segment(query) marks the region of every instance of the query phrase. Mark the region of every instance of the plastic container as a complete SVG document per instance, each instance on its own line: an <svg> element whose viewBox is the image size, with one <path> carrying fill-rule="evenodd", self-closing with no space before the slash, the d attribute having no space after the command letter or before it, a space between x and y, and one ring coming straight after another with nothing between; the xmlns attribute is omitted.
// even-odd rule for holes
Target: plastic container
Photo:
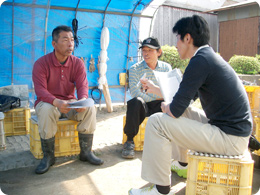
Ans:
<svg viewBox="0 0 260 195"><path fill-rule="evenodd" d="M254 118L258 116L260 112L260 86L244 86L247 93L248 98L249 100L251 111L252 117ZM256 125L254 120L253 123L253 130L252 134L255 135L256 133Z"/></svg>
<svg viewBox="0 0 260 195"><path fill-rule="evenodd" d="M260 111L260 86L244 86L247 93L250 105L250 107L252 111L252 112L256 112Z"/></svg>
<svg viewBox="0 0 260 195"><path fill-rule="evenodd" d="M4 150L6 149L5 130L4 132L3 122L4 116L3 112L0 112L0 150Z"/></svg>
<svg viewBox="0 0 260 195"><path fill-rule="evenodd" d="M119 81L120 85L125 85L127 81L127 85L128 83L127 73L119 73Z"/></svg>
<svg viewBox="0 0 260 195"><path fill-rule="evenodd" d="M4 124L5 134L7 136L20 135L24 135L29 134L30 128L30 122L29 120L31 116L30 109L28 108L17 108L15 109L14 109L4 113L5 116L4 120Z"/></svg>
<svg viewBox="0 0 260 195"><path fill-rule="evenodd" d="M254 162L251 158L236 159L218 158L213 157L197 156L188 154L188 169L187 176L186 195L196 194L197 195L206 195L210 194L221 195L251 195L253 174Z"/></svg>
<svg viewBox="0 0 260 195"><path fill-rule="evenodd" d="M137 151L142 151L143 149L144 141L145 129L148 118L147 116L141 124L140 123L138 134L134 137L133 141L134 139L135 146L134 150ZM124 144L126 142L127 138L126 134L125 134L123 130L123 139L122 144ZM126 120L126 116L124 116L123 119L123 128L124 128Z"/></svg>
<svg viewBox="0 0 260 195"><path fill-rule="evenodd" d="M80 153L80 148L79 144L77 126L78 122L77 121L69 120L61 120L57 122L57 132L55 136L55 157L67 156L76 155ZM30 150L36 159L40 159L43 158L43 153L42 151L40 137L38 129L37 119L31 117L30 121L31 125L30 138Z"/></svg>
<svg viewBox="0 0 260 195"><path fill-rule="evenodd" d="M255 135L256 139L260 142L260 116L258 117L256 117L255 116L254 121L256 125L256 130ZM260 149L256 151L254 151L254 155L255 154L259 156L260 156Z"/></svg>

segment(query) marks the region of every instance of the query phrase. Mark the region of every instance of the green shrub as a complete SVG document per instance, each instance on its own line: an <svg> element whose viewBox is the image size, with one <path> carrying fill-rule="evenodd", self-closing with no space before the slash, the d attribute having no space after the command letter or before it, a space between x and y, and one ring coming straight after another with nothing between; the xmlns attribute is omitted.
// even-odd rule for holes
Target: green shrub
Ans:
<svg viewBox="0 0 260 195"><path fill-rule="evenodd" d="M258 61L260 62L260 55L256 54L256 56L255 56Z"/></svg>
<svg viewBox="0 0 260 195"><path fill-rule="evenodd" d="M245 56L239 55L235 55L231 57L229 61L229 64L232 66L236 73L241 74L256 74L260 73L260 63L256 57Z"/></svg>
<svg viewBox="0 0 260 195"><path fill-rule="evenodd" d="M173 70L174 68L178 68L183 72L184 72L189 62L189 60L181 60L178 53L177 48L174 46L164 45L163 47L162 45L163 54L160 59L160 60L168 63L172 66Z"/></svg>

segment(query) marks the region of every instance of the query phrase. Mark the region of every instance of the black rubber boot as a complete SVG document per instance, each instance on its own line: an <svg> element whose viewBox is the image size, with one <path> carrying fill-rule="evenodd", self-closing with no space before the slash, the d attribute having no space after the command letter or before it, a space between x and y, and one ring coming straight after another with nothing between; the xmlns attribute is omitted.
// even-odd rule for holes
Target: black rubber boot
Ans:
<svg viewBox="0 0 260 195"><path fill-rule="evenodd" d="M80 152L79 159L82 161L87 161L92 164L95 165L100 165L104 163L104 161L95 156L96 155L92 152L93 134L80 134L79 132L79 136Z"/></svg>
<svg viewBox="0 0 260 195"><path fill-rule="evenodd" d="M48 171L50 167L50 166L54 165L55 161L54 150L55 137L48 139L42 139L41 137L41 143L42 149L44 156L40 163L37 167L35 171L36 174L42 174Z"/></svg>

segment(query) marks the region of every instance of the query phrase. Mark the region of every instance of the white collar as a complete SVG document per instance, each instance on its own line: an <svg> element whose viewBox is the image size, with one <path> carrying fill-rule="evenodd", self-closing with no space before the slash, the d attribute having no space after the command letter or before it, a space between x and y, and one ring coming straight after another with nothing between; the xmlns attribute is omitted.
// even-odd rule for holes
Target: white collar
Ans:
<svg viewBox="0 0 260 195"><path fill-rule="evenodd" d="M209 45L207 43L206 45L200 46L196 51L193 56L195 56L200 49L207 47L209 47Z"/></svg>

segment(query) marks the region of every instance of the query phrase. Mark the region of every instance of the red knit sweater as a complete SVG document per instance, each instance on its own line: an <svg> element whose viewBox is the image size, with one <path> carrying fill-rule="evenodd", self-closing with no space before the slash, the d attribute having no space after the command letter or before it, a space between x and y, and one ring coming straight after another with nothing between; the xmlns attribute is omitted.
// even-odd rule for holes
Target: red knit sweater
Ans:
<svg viewBox="0 0 260 195"><path fill-rule="evenodd" d="M54 51L38 59L35 63L33 68L32 77L34 84L35 92L37 96L37 99L35 103L35 107L40 101L46 102L52 104L55 98L62 99L62 100L88 98L88 82L86 74L86 70L83 62L78 58L72 55L68 57L67 61L63 65L59 63L55 56ZM77 98L76 98L75 93L75 88L77 91Z"/></svg>

